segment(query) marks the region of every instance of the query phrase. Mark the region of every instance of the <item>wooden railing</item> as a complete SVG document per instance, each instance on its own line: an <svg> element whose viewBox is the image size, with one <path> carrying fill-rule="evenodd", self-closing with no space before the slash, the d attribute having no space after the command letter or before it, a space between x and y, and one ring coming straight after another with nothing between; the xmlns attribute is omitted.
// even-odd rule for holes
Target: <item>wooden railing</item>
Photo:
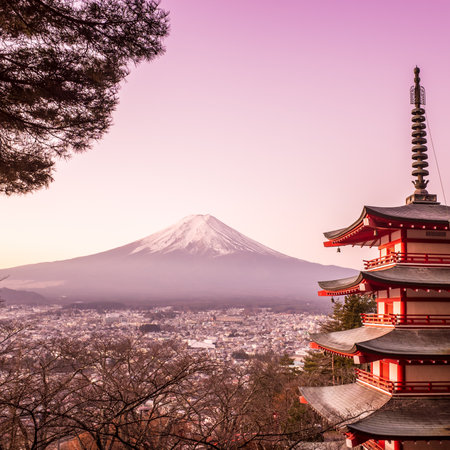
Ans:
<svg viewBox="0 0 450 450"><path fill-rule="evenodd" d="M429 382L425 381L412 381L410 382L394 382L394 393L408 393L412 394L425 393L433 393L450 394L450 381L433 381Z"/></svg>
<svg viewBox="0 0 450 450"><path fill-rule="evenodd" d="M402 261L400 261L399 253L391 253L391 254L377 258L369 260L363 260L365 269L369 269L383 265L394 264Z"/></svg>
<svg viewBox="0 0 450 450"><path fill-rule="evenodd" d="M402 382L392 381L375 375L369 372L357 368L355 369L357 380L393 394L450 394L450 381L412 381Z"/></svg>
<svg viewBox="0 0 450 450"><path fill-rule="evenodd" d="M364 260L364 265L365 269L369 269L385 265L398 263L431 264L445 265L450 264L450 254L426 253L406 253L396 252L377 258L370 260Z"/></svg>
<svg viewBox="0 0 450 450"><path fill-rule="evenodd" d="M384 448L374 440L369 440L363 443L363 448L367 450L383 450Z"/></svg>
<svg viewBox="0 0 450 450"><path fill-rule="evenodd" d="M381 377L375 375L371 373L358 368L356 368L355 371L357 379L362 382L366 383L393 394L394 387L394 383L391 381Z"/></svg>
<svg viewBox="0 0 450 450"><path fill-rule="evenodd" d="M396 315L392 314L377 314L373 313L369 314L367 313L363 313L362 312L361 317L363 324L389 325L395 325L397 322Z"/></svg>
<svg viewBox="0 0 450 450"><path fill-rule="evenodd" d="M426 314L361 314L362 322L365 324L403 326L423 326L446 327L450 326L450 315L438 314L424 315Z"/></svg>

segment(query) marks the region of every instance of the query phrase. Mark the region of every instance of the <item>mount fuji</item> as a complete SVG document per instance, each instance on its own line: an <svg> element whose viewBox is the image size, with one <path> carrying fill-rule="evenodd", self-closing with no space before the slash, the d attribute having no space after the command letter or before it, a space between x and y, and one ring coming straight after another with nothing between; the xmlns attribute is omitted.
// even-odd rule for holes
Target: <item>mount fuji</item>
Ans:
<svg viewBox="0 0 450 450"><path fill-rule="evenodd" d="M140 302L188 302L194 300L213 301L240 300L244 301L260 299L266 301L289 300L303 302L319 303L316 280L338 278L352 275L354 270L333 266L326 266L290 257L267 247L242 234L210 215L193 215L185 218L174 225L135 242L97 254L66 260L21 266L0 271L0 277L9 275L1 285L11 289L31 290L51 299L64 299L68 301L91 300L107 300L133 303Z"/></svg>
<svg viewBox="0 0 450 450"><path fill-rule="evenodd" d="M284 255L269 248L247 237L210 215L192 215L186 217L174 225L134 243L138 245L132 252L133 254L142 252L148 254L156 253L165 254L176 252L183 252L193 255L213 257L244 253L251 253L266 256L286 257Z"/></svg>

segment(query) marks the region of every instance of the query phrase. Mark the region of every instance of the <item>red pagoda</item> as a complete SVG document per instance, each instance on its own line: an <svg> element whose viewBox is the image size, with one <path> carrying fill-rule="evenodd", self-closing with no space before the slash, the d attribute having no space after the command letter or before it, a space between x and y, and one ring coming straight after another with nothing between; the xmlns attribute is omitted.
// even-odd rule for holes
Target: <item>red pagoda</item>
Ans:
<svg viewBox="0 0 450 450"><path fill-rule="evenodd" d="M363 326L355 329L314 335L311 347L351 358L368 370L356 368L356 383L336 386L301 388L302 399L337 428L346 434L347 446L351 448L361 445L366 449L450 449L450 233L449 229L450 207L438 204L436 196L427 192L427 156L424 99L424 89L420 85L419 68L415 67L415 85L411 88L412 118L412 162L415 192L406 199L406 205L395 207L364 207L360 217L348 227L326 233L325 247L337 247L351 245L378 247L380 257L364 262L365 269L355 276L338 280L319 282L321 296L337 296L357 293L374 295L377 303L377 313L363 315Z"/></svg>

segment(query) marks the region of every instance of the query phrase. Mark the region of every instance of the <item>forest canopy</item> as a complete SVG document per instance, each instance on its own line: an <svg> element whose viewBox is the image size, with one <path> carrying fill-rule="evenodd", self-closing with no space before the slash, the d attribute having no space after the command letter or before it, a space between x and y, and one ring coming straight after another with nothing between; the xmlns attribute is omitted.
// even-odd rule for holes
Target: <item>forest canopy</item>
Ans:
<svg viewBox="0 0 450 450"><path fill-rule="evenodd" d="M55 160L89 148L93 141L100 139L111 125L111 115L118 101L119 85L128 73L130 65L151 60L164 52L162 40L168 33L168 13L161 9L158 1L150 0L3 0L0 4L0 192L7 194L26 193L46 186L51 182Z"/></svg>

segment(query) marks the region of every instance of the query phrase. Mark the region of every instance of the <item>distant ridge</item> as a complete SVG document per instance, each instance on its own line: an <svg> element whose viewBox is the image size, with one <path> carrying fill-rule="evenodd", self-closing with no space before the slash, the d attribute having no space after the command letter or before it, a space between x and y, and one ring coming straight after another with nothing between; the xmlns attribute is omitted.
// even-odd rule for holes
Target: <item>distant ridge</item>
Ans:
<svg viewBox="0 0 450 450"><path fill-rule="evenodd" d="M9 304L11 303L16 304L44 304L48 301L45 297L35 292L7 289L9 288L0 288L0 299L4 301Z"/></svg>
<svg viewBox="0 0 450 450"><path fill-rule="evenodd" d="M50 298L71 302L80 300L87 301L98 300L128 302L150 302L193 301L197 299L211 302L229 299L260 299L265 302L287 300L297 302L308 302L313 305L329 304L328 300L318 298L316 281L322 279L334 279L354 274L354 270L333 266L324 266L284 255L242 234L210 215L192 215L163 230L129 244L96 254L60 261L21 266L0 271L0 275L10 275L2 284L11 289L31 290Z"/></svg>

